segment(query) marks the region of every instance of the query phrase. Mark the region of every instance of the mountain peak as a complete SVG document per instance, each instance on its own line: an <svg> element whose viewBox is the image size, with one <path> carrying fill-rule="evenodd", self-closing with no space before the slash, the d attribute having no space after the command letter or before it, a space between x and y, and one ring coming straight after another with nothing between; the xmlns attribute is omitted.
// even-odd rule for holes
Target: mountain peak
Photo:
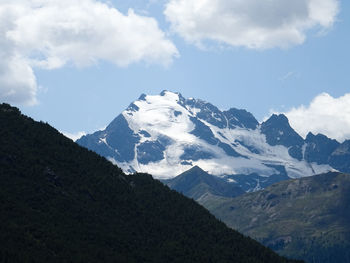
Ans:
<svg viewBox="0 0 350 263"><path fill-rule="evenodd" d="M255 129L259 124L255 117L249 112L243 109L230 108L229 110L224 112L225 115L228 120L229 124L229 128L241 127L242 128Z"/></svg>
<svg viewBox="0 0 350 263"><path fill-rule="evenodd" d="M290 127L289 121L287 117L283 114L272 114L270 118L266 121L266 123L270 122L271 123L278 123L282 125L282 124L284 125L288 125Z"/></svg>
<svg viewBox="0 0 350 263"><path fill-rule="evenodd" d="M285 146L289 148L289 154L293 157L299 160L303 159L302 152L302 146L304 143L304 139L297 133L293 129L290 125L287 117L283 114L273 114L270 118L261 124L261 133L265 134L267 143L273 146L277 145L281 145Z"/></svg>
<svg viewBox="0 0 350 263"><path fill-rule="evenodd" d="M184 100L184 98L180 92L175 92L167 90L163 90L159 95L162 97L166 97L175 99L176 101L183 100Z"/></svg>
<svg viewBox="0 0 350 263"><path fill-rule="evenodd" d="M187 171L188 172L202 173L206 173L204 170L197 165L194 166Z"/></svg>
<svg viewBox="0 0 350 263"><path fill-rule="evenodd" d="M340 144L340 143L333 139L331 139L326 136L322 134L320 134L314 135L313 133L309 132L306 137L305 141L306 145L305 149L304 158L309 162L315 162L319 164L325 164L329 162L329 157L336 149Z"/></svg>
<svg viewBox="0 0 350 263"><path fill-rule="evenodd" d="M226 179L212 175L202 169L198 166L195 166L190 169L172 179L165 181L166 184L173 189L178 191L191 198L193 198L198 201L205 196L209 194L212 195L230 197L235 197L245 193L237 184L231 183L227 183Z"/></svg>
<svg viewBox="0 0 350 263"><path fill-rule="evenodd" d="M292 146L294 143L301 144L303 143L303 139L300 135L296 133L290 125L287 117L283 114L273 114L270 118L261 124L261 130L267 137L267 142L272 145L279 145ZM291 135L294 140L289 140Z"/></svg>
<svg viewBox="0 0 350 263"><path fill-rule="evenodd" d="M309 132L306 137L305 141L308 142L318 140L322 140L324 141L329 140L337 142L335 139L331 139L325 135L320 133L316 134L316 135L311 132Z"/></svg>
<svg viewBox="0 0 350 263"><path fill-rule="evenodd" d="M143 101L146 100L146 96L148 96L146 94L142 93L138 99L139 100Z"/></svg>
<svg viewBox="0 0 350 263"><path fill-rule="evenodd" d="M313 132L308 132L307 137L306 135L306 140L310 139L309 140L312 138L316 137L317 136L312 133Z"/></svg>
<svg viewBox="0 0 350 263"><path fill-rule="evenodd" d="M162 90L159 95L161 96L165 96L168 92L169 93L175 94L175 93L168 90Z"/></svg>

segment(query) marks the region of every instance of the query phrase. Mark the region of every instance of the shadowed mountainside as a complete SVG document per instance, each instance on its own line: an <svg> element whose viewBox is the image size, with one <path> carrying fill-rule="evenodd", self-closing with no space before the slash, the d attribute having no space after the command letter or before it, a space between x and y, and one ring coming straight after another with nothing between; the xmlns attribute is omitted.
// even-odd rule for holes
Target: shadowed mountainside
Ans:
<svg viewBox="0 0 350 263"><path fill-rule="evenodd" d="M280 182L260 191L243 195L235 198L213 197L203 200L202 204L206 207L215 215L229 226L241 232L254 238L283 255L295 258L299 258L311 263L334 263L339 262L346 263L350 261L350 175L335 172L309 177Z"/></svg>

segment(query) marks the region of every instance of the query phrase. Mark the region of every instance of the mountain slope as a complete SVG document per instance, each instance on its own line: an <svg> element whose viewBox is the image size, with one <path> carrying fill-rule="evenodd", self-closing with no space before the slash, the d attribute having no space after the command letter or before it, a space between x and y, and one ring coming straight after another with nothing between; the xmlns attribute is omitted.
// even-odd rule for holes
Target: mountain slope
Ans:
<svg viewBox="0 0 350 263"><path fill-rule="evenodd" d="M340 143L325 136L326 135L319 134L315 135L310 132L307 136L305 141L306 143L305 151L304 156L305 159L310 162L315 162L319 164L331 163L330 162L330 157L335 150L340 146Z"/></svg>
<svg viewBox="0 0 350 263"><path fill-rule="evenodd" d="M329 158L329 162L332 166L341 171L348 173L350 173L350 140L346 140L335 149L332 153Z"/></svg>
<svg viewBox="0 0 350 263"><path fill-rule="evenodd" d="M288 148L289 155L299 160L303 159L302 151L302 147L304 143L303 138L292 129L286 116L282 114L279 115L273 114L268 120L262 123L261 128L261 132L266 135L266 140L268 144L273 146L278 145L282 145Z"/></svg>
<svg viewBox="0 0 350 263"><path fill-rule="evenodd" d="M246 111L233 108L223 112L210 103L201 100L184 98L181 94L167 91L163 91L160 95L155 96L143 95L112 121L106 129L80 138L77 143L94 151L114 162L125 171L131 173L135 171L152 173L157 179L170 179L197 165L212 175L223 176L233 175L232 179L237 181L240 187L244 186L244 191L254 191L279 180L289 178L299 178L333 170L327 163L318 164L304 159L304 141L290 126L287 119L284 115L275 115L260 125L253 115Z"/></svg>
<svg viewBox="0 0 350 263"><path fill-rule="evenodd" d="M197 166L196 166L174 178L164 181L170 188L175 190L183 194L188 197L192 198L197 201L209 194L211 195L229 197L235 197L241 195L245 193L240 187L233 183L228 183L225 179L210 175Z"/></svg>
<svg viewBox="0 0 350 263"><path fill-rule="evenodd" d="M17 109L3 103L0 107L0 229L0 262L7 262L290 262L278 256L254 241L228 228L196 203L169 189L145 174L125 175L122 171L100 156L79 146L59 133L47 124L35 122L31 119L21 115Z"/></svg>
<svg viewBox="0 0 350 263"><path fill-rule="evenodd" d="M211 212L231 227L258 240L281 254L295 258L300 258L311 263L333 263L340 262L345 263L350 262L350 175L338 173L328 173L320 175L304 178L291 180L278 183L258 192L246 194L232 199L228 198L218 198L205 204Z"/></svg>

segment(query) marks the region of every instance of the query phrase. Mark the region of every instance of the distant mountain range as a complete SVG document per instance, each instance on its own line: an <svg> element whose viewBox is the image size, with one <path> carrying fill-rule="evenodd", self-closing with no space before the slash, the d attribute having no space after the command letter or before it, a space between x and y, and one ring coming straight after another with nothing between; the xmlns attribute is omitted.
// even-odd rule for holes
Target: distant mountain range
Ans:
<svg viewBox="0 0 350 263"><path fill-rule="evenodd" d="M222 262L253 263L286 263L295 261L285 259L251 239L246 237L227 227L195 202L171 190L147 174L125 175L121 170L102 157L77 145L47 124L35 121L21 114L18 109L6 104L0 104L0 244L0 262L95 262L152 262L156 263L171 262Z"/></svg>
<svg viewBox="0 0 350 263"><path fill-rule="evenodd" d="M164 90L159 96L142 95L108 125L106 129L81 137L77 143L100 154L119 166L126 172L147 172L159 179L170 179L194 167L198 166L210 174L223 178L228 183L233 183L246 192L250 192L265 188L273 183L292 178L299 178L336 170L343 172L350 172L350 140L340 143L321 134L315 135L311 133L304 139L290 126L287 117L282 114L272 116L262 123L257 122L253 115L245 110L232 108L226 111L222 111L210 103L193 98L187 99L180 94Z"/></svg>

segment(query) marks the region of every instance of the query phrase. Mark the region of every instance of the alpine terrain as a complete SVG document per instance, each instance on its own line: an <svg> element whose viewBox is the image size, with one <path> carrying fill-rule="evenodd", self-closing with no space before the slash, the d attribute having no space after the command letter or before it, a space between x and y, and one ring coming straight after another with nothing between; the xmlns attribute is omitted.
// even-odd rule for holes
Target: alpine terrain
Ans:
<svg viewBox="0 0 350 263"><path fill-rule="evenodd" d="M250 192L265 188L273 183L292 178L299 178L336 170L344 172L350 171L350 141L346 141L342 144L323 135L314 135L309 133L305 140L295 132L284 115L273 115L267 120L260 124L253 115L245 110L232 108L223 112L210 103L193 98L187 99L180 94L164 90L161 94L153 96L143 94L109 124L105 129L80 138L77 143L100 154L119 166L127 173L140 172L148 172L158 179L170 179L196 166L213 176L217 176L225 179L226 183L232 183L240 187L246 192Z"/></svg>
<svg viewBox="0 0 350 263"><path fill-rule="evenodd" d="M302 259L310 263L350 263L350 175L336 172L332 172L305 178L293 179L277 183L263 190L233 198L214 196L209 199L201 198L202 204L229 226L249 236L254 238L283 255Z"/></svg>

